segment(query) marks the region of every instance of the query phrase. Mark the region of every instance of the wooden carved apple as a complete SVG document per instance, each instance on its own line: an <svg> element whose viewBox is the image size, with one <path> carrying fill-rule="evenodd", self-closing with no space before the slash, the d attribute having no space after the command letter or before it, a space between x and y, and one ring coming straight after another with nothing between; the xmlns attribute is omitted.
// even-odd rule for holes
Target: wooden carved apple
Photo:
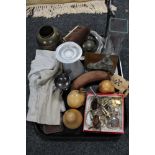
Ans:
<svg viewBox="0 0 155 155"><path fill-rule="evenodd" d="M74 108L78 108L82 106L84 104L85 100L85 93L79 90L73 90L68 94L67 98L67 102L69 107Z"/></svg>
<svg viewBox="0 0 155 155"><path fill-rule="evenodd" d="M114 86L113 86L111 81L107 80L103 80L99 85L99 91L102 93L114 93L115 91L115 90Z"/></svg>
<svg viewBox="0 0 155 155"><path fill-rule="evenodd" d="M63 116L63 122L66 127L70 129L75 129L79 127L80 127L80 126L82 123L83 118L81 112L75 109L70 109L66 111Z"/></svg>

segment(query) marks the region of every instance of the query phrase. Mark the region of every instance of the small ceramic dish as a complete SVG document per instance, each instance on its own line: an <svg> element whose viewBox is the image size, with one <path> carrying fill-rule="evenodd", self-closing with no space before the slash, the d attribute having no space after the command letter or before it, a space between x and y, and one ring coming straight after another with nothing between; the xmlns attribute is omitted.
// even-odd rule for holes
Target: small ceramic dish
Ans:
<svg viewBox="0 0 155 155"><path fill-rule="evenodd" d="M60 62L65 63L63 64L73 63L77 61L81 58L82 54L82 50L80 46L77 44L73 42L66 42L62 44L57 47L56 52L56 59Z"/></svg>

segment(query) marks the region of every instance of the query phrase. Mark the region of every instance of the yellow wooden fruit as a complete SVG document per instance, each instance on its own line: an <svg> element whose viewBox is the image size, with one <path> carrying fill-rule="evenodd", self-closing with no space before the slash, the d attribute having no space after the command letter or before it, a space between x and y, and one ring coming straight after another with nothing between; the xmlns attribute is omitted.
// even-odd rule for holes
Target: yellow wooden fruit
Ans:
<svg viewBox="0 0 155 155"><path fill-rule="evenodd" d="M79 90L73 90L68 94L67 99L67 103L69 107L74 108L78 108L82 106L84 104L85 100L85 93Z"/></svg>
<svg viewBox="0 0 155 155"><path fill-rule="evenodd" d="M106 80L102 81L99 85L99 91L102 93L114 93L115 91L115 90L114 86L113 86L111 81L109 80Z"/></svg>
<svg viewBox="0 0 155 155"><path fill-rule="evenodd" d="M80 127L81 123L82 125L83 118L81 112L75 109L70 109L66 111L63 116L63 122L66 127L70 129L75 129L79 127Z"/></svg>

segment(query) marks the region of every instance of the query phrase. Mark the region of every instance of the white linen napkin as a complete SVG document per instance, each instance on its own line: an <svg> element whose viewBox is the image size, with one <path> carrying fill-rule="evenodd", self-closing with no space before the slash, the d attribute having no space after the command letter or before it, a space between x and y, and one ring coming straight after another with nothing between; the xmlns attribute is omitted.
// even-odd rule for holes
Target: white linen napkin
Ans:
<svg viewBox="0 0 155 155"><path fill-rule="evenodd" d="M61 112L65 111L65 106L61 96L61 93L59 89L55 87L54 80L55 76L60 73L61 73L62 70L59 62L56 60L54 51L42 50L36 50L36 54L35 58L31 63L31 69L29 74L28 75L30 91L30 93L28 105L27 121L36 122L41 124L54 125L60 125L61 120L60 119Z"/></svg>

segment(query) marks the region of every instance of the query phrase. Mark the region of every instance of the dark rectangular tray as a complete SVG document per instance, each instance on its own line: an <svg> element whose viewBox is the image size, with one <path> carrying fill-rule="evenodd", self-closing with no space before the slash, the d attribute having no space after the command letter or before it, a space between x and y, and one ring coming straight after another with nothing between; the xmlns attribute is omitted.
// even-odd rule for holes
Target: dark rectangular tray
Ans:
<svg viewBox="0 0 155 155"><path fill-rule="evenodd" d="M76 140L74 141L83 140L100 140L107 139L116 138L116 139L120 137L122 135L117 134L99 133L91 133L83 132L83 123L78 129L72 130L69 129L64 126L63 127L63 132L56 133L50 134L46 134L41 130L42 125L40 124L35 123L34 125L36 133L38 134L43 138L51 140ZM118 74L122 76L123 78L122 66L121 61L119 58L117 66ZM69 108L66 101L66 96L69 92L70 90L64 94L63 93L64 102L65 100L66 109L68 109ZM84 111L84 107L85 108L84 106L78 109L79 110L82 112L83 115ZM124 120L126 120L126 116L126 112L123 113L125 113ZM126 129L126 121L124 123Z"/></svg>

